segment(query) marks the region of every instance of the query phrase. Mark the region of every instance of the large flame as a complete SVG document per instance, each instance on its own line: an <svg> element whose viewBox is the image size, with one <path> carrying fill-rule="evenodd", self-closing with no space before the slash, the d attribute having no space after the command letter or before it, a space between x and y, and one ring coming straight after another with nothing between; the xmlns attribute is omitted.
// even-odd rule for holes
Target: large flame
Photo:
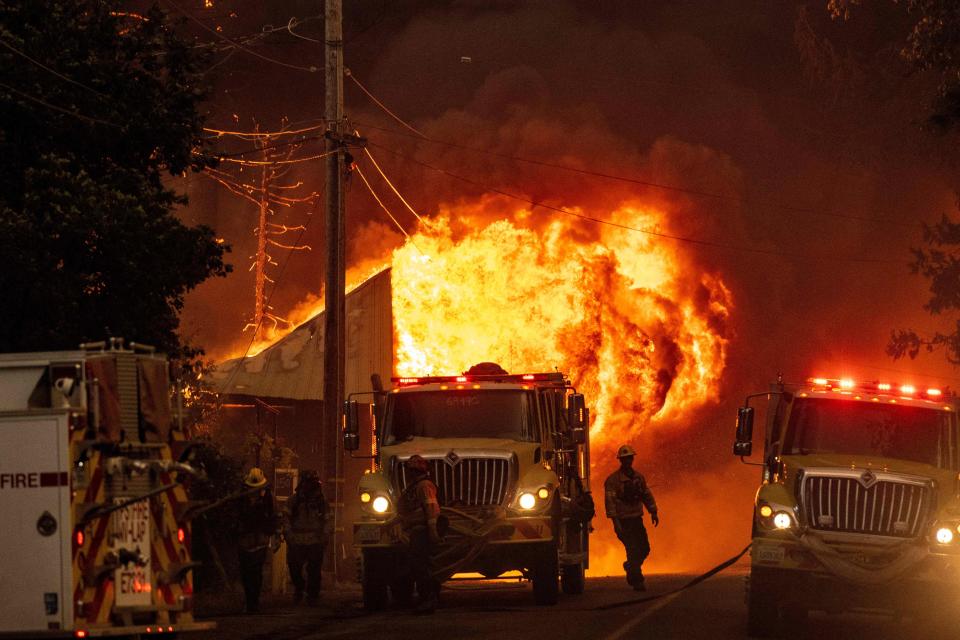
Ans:
<svg viewBox="0 0 960 640"><path fill-rule="evenodd" d="M504 206L495 199L487 199L474 206L443 210L393 254L393 301L397 375L458 374L479 361L496 361L512 372L564 371L587 396L595 417L591 433L599 445L611 439L626 440L651 421L667 419L714 399L725 360L730 294L718 276L688 269L688 261L663 239L622 228L658 229L663 213L631 202L611 212L585 212L623 226L605 226L591 236L583 233L584 222L559 216L534 229L535 214L527 209L497 211Z"/></svg>
<svg viewBox="0 0 960 640"><path fill-rule="evenodd" d="M670 207L627 202L610 210L569 209L573 213L612 222L607 225L515 207L502 197L492 196L448 207L421 223L420 229L399 248L368 256L348 272L348 290L385 266L391 266L395 345L395 375L459 374L478 362L494 360L511 372L563 371L586 396L592 411L593 486L596 491L614 462L613 447L636 438L645 427L672 423L717 400L730 334L731 295L719 275L702 270L680 244L635 230L663 231ZM620 574L623 551L600 507L591 557L591 575ZM701 557L675 553L668 543L668 559L654 562L654 570L687 570L699 565ZM322 298L309 298L287 315L297 324L323 310ZM249 350L255 353L286 332L283 328ZM681 524L667 520L667 529ZM693 564L683 566L681 555ZM670 501L671 494L657 495Z"/></svg>

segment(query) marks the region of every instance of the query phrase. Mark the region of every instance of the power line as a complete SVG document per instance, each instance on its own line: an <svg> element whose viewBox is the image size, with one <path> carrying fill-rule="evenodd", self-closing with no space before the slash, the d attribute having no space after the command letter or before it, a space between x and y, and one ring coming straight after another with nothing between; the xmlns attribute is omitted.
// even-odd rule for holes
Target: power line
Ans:
<svg viewBox="0 0 960 640"><path fill-rule="evenodd" d="M421 161L368 140L369 145L375 146L400 158L461 181L524 203L580 219L625 230L679 242L740 252L808 260L817 260L880 264L890 264L903 265L907 263L898 261L840 256L830 254L808 255L790 253L745 246L735 246L712 241L680 236L630 226L582 214L568 209L539 202L494 187Z"/></svg>
<svg viewBox="0 0 960 640"><path fill-rule="evenodd" d="M364 147L365 154L380 174L390 188L412 214L416 217L419 222L423 222L421 216L417 213L389 179L372 155L367 147Z"/></svg>
<svg viewBox="0 0 960 640"><path fill-rule="evenodd" d="M123 129L124 127L115 123L98 118L93 117L52 104L5 84L0 83L0 87L20 96L23 98L52 110L95 124L100 124L114 128Z"/></svg>
<svg viewBox="0 0 960 640"><path fill-rule="evenodd" d="M418 138L426 142L506 159L610 180L614 180L668 191L677 192L700 197L773 207L787 211L874 223L878 223L915 229L916 225L892 220L878 219L826 211L779 202L766 202L733 195L718 194L681 186L671 185L614 174L567 166L493 151L429 137L405 121L378 99L347 69L344 74L354 82L361 91L384 112L415 135L411 136L402 132L374 125L357 123L364 127L402 136Z"/></svg>
<svg viewBox="0 0 960 640"><path fill-rule="evenodd" d="M16 48L4 40L0 38L0 44L9 50L27 60L36 66L69 83L84 89L101 97L106 97L103 93L71 78L61 73L42 63Z"/></svg>
<svg viewBox="0 0 960 640"><path fill-rule="evenodd" d="M403 126L421 138L429 140L427 136L409 124L397 115L371 93L352 73L350 69L344 69L344 73L349 79L353 81L360 90L383 111Z"/></svg>
<svg viewBox="0 0 960 640"><path fill-rule="evenodd" d="M203 130L209 133L215 133L217 138L227 135L234 136L244 139L266 138L293 135L314 131L325 128L326 123L294 130L284 130L269 132L250 132L223 130L208 127L204 127Z"/></svg>
<svg viewBox="0 0 960 640"><path fill-rule="evenodd" d="M287 63L261 54L237 42L217 31L209 27L190 13L186 11L177 4L171 0L164 0L168 5L172 7L179 13L216 37L230 44L238 49L263 60L280 66L292 69L314 73L318 71L318 67L314 66L306 67Z"/></svg>
<svg viewBox="0 0 960 640"><path fill-rule="evenodd" d="M796 213L800 213L872 223L877 223L913 229L918 228L914 224L884 219L870 218L775 202L768 202L732 195L719 194L675 185L670 185L623 176L563 165L497 152L486 149L419 135L415 136L397 130L365 123L356 122L358 126L379 131L393 135L418 139L433 144L455 148L499 158L605 179L635 184L658 189L677 192L706 198L731 201L762 206L768 206Z"/></svg>
<svg viewBox="0 0 960 640"><path fill-rule="evenodd" d="M409 242L423 255L423 253L415 243L409 234L389 210L369 183L359 166L355 166L354 168L372 196L381 208L399 229Z"/></svg>

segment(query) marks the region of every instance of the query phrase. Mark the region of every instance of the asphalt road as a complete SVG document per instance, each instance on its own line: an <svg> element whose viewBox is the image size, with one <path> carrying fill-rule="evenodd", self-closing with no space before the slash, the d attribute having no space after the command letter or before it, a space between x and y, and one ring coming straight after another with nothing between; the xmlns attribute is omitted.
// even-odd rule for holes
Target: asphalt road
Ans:
<svg viewBox="0 0 960 640"><path fill-rule="evenodd" d="M203 635L202 640L217 638L251 640L290 640L332 638L377 638L429 640L492 638L542 640L616 640L634 638L704 638L719 639L746 638L745 626L744 579L748 570L742 563L693 588L646 603L599 611L599 606L670 591L692 579L688 575L649 576L647 594L636 594L618 578L589 578L585 595L564 597L553 607L534 607L528 583L453 583L444 586L441 608L432 616L418 616L405 609L393 609L369 615L361 610L357 591L325 592L323 604L315 608L295 607L285 602L268 602L263 613L252 616L237 615L216 617L218 631ZM789 629L783 636L808 639L867 638L874 640L936 637L913 620L863 614L829 615L813 613L802 628Z"/></svg>

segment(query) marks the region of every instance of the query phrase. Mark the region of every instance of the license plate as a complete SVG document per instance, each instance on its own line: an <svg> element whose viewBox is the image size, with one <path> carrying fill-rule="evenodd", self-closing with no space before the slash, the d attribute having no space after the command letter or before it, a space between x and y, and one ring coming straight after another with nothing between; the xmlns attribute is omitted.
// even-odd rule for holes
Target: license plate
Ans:
<svg viewBox="0 0 960 640"><path fill-rule="evenodd" d="M785 555L785 551L783 547L779 546L762 545L757 547L755 550L755 558L758 562L773 563L780 564L784 559Z"/></svg>
<svg viewBox="0 0 960 640"><path fill-rule="evenodd" d="M355 537L358 542L375 543L380 541L380 528L376 525L358 525L355 531Z"/></svg>

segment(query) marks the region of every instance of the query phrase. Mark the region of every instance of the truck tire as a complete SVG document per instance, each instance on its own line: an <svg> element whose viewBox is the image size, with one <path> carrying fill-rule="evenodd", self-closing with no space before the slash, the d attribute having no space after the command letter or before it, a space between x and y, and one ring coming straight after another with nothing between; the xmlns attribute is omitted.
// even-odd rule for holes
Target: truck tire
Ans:
<svg viewBox="0 0 960 640"><path fill-rule="evenodd" d="M555 542L545 546L542 552L538 553L531 571L531 577L533 585L534 598L537 605L554 605L558 602L559 590L559 572L557 548Z"/></svg>
<svg viewBox="0 0 960 640"><path fill-rule="evenodd" d="M563 565L561 572L561 584L563 593L570 595L578 595L584 593L585 583L584 567L582 563L570 565Z"/></svg>
<svg viewBox="0 0 960 640"><path fill-rule="evenodd" d="M776 636L779 630L779 600L773 578L764 571L754 568L750 576L747 597L747 636L755 638L764 638Z"/></svg>
<svg viewBox="0 0 960 640"><path fill-rule="evenodd" d="M388 601L388 577L386 573L386 562L382 555L377 553L376 550L366 549L362 553L361 579L362 595L364 608L368 611L379 611L386 608Z"/></svg>

